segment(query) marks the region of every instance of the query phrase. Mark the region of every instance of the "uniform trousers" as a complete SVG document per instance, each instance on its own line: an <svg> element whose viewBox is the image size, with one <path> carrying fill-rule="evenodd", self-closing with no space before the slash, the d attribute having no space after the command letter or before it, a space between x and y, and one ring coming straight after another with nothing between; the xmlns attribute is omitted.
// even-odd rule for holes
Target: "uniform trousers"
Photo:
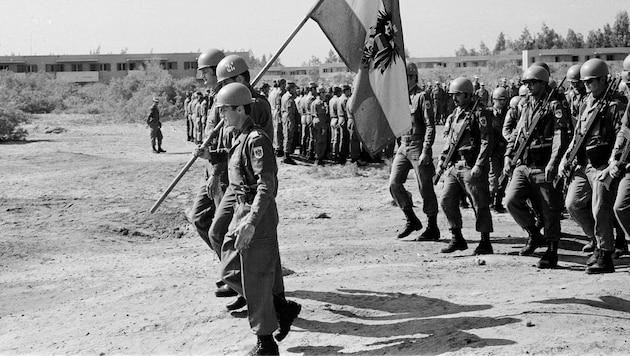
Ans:
<svg viewBox="0 0 630 356"><path fill-rule="evenodd" d="M273 135L274 133L273 142L273 146L276 151L283 150L284 144L283 126L281 117L278 110L273 110Z"/></svg>
<svg viewBox="0 0 630 356"><path fill-rule="evenodd" d="M614 207L617 190L617 180L613 182L608 190L603 182L596 178L607 165L600 166L596 168L589 163L585 168L578 167L569 185L566 198L566 203L567 209L573 218L581 227L587 236L595 236L599 249L612 252L615 250L614 226L615 222L614 212L613 205Z"/></svg>
<svg viewBox="0 0 630 356"><path fill-rule="evenodd" d="M301 118L301 149L302 153L306 155L310 155L313 151L312 138L311 140L312 130L312 122L309 115L302 115Z"/></svg>
<svg viewBox="0 0 630 356"><path fill-rule="evenodd" d="M440 204L451 229L461 229L463 224L460 208L460 198L462 194L466 194L471 197L473 206L476 216L476 231L483 233L489 233L493 231L493 225L489 206L490 202L488 183L488 172L487 168L482 168L482 174L476 178L471 176L471 168L464 161L460 161L447 170L444 179L444 186L440 202Z"/></svg>
<svg viewBox="0 0 630 356"><path fill-rule="evenodd" d="M284 150L285 155L293 153L294 149L294 142L293 142L296 131L297 125L296 119L293 119L289 117L282 117L282 124L284 140L283 144Z"/></svg>
<svg viewBox="0 0 630 356"><path fill-rule="evenodd" d="M163 137L160 127L155 127L157 128L151 128L150 131L150 136L151 144L154 149L156 148L156 142L158 148L161 147Z"/></svg>
<svg viewBox="0 0 630 356"><path fill-rule="evenodd" d="M311 134L312 134L313 150L317 159L324 159L326 152L328 144L328 131L329 123L321 121L317 121L313 122Z"/></svg>
<svg viewBox="0 0 630 356"><path fill-rule="evenodd" d="M614 212L620 225L625 233L626 236L630 236L630 171L627 171L622 177L618 184L617 194L614 205Z"/></svg>
<svg viewBox="0 0 630 356"><path fill-rule="evenodd" d="M340 129L338 125L338 119L336 118L331 118L331 151L332 155L335 159L339 157L340 150Z"/></svg>
<svg viewBox="0 0 630 356"><path fill-rule="evenodd" d="M536 216L533 210L528 206L528 199L535 211L541 211L544 219L544 232L545 238L549 241L559 241L561 236L561 229L560 220L563 209L563 197L561 189L555 188L552 183L546 182L544 168L531 166L521 165L514 169L513 174L506 192L506 208L520 227L525 228L536 226Z"/></svg>
<svg viewBox="0 0 630 356"><path fill-rule="evenodd" d="M490 166L489 177L491 197L496 197L499 201L504 197L507 184L507 179L505 179L503 185L499 186L499 178L503 170L504 162L505 147L499 147L495 146L493 150L492 154L490 158Z"/></svg>
<svg viewBox="0 0 630 356"><path fill-rule="evenodd" d="M349 124L348 129L349 152L351 161L357 161L361 154L361 142L357 131L354 125L350 126Z"/></svg>
<svg viewBox="0 0 630 356"><path fill-rule="evenodd" d="M435 174L435 167L432 162L425 165L420 165L420 157L423 148L421 142L415 141L411 141L409 144L403 143L399 148L394 157L392 164L389 186L391 195L399 207L403 210L413 209L413 202L408 191L403 187L406 181L410 170L413 169L415 173L418 186L423 202L423 212L428 216L436 216L438 212L437 198L435 192L432 179Z"/></svg>

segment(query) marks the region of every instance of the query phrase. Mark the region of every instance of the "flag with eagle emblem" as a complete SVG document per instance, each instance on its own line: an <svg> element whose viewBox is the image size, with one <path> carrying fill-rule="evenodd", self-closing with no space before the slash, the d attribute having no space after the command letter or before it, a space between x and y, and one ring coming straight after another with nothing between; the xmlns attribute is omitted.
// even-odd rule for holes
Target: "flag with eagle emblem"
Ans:
<svg viewBox="0 0 630 356"><path fill-rule="evenodd" d="M409 130L411 126L403 36L398 0L321 0L310 15L317 22L341 58L349 69L357 74L354 81L353 92L347 105L354 116L356 128L363 143L371 153L377 153L384 147Z"/></svg>

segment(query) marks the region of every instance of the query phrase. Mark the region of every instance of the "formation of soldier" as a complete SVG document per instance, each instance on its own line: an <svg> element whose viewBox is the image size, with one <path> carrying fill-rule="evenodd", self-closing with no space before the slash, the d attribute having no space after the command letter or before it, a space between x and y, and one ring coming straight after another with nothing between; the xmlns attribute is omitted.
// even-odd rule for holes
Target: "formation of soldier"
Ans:
<svg viewBox="0 0 630 356"><path fill-rule="evenodd" d="M590 240L583 250L592 253L586 261L588 275L615 272L613 258L628 252L626 237L630 228L630 126L627 85L630 59L625 60L621 80L612 75L604 61L596 59L571 67L560 84L554 83L546 63L537 62L523 72L521 86L503 81L489 93L477 78L458 77L448 83L448 90L441 94L439 82L430 88L419 83L417 67L412 63L406 65L412 128L398 139L389 181L390 194L405 216L406 224L396 238L405 238L424 226L414 212L411 196L404 186L410 170L414 169L428 225L416 241L437 241L441 236L437 222L439 205L446 218L450 232L450 242L440 253L451 253L469 248L462 231L461 200L469 200L475 215L475 228L481 235L474 254L493 254L490 235L493 231L492 210L498 213L508 212L528 234L527 244L519 251L522 256L532 255L538 247L547 247L536 267L553 268L558 267L558 244L561 238L561 218L565 207ZM199 235L221 261L221 279L216 282L216 297L237 297L225 307L234 311L248 305L248 320L259 341L249 354L278 354L276 341L284 340L301 309L300 305L285 298L277 235L277 159L286 164L295 164L297 158L323 166L325 161L357 163L362 154L361 140L355 132L354 117L347 104L353 90L347 84L326 89L314 82L299 90L295 83L280 80L256 90L251 86L249 69L243 58L214 49L203 52L197 61L208 91L189 93L186 102L188 140L200 144L193 153L208 162L190 214ZM444 120L446 145L437 154L437 166L433 160L436 123ZM444 187L438 200L433 186L443 179ZM443 97L452 102L453 109L441 103ZM562 85L567 79L569 88L565 91Z"/></svg>

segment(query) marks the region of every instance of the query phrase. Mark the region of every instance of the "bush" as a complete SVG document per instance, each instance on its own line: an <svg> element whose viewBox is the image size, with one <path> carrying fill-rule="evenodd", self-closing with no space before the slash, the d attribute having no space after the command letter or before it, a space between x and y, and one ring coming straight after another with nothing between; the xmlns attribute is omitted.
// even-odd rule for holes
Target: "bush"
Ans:
<svg viewBox="0 0 630 356"><path fill-rule="evenodd" d="M31 116L17 109L6 107L0 107L0 142L21 140L25 139L28 134L28 132L24 129L18 126L20 125L29 123Z"/></svg>

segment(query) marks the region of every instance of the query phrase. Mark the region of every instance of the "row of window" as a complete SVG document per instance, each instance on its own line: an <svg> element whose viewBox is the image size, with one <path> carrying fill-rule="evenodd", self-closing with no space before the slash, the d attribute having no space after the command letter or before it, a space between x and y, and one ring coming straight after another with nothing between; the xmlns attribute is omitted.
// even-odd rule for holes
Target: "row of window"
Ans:
<svg viewBox="0 0 630 356"><path fill-rule="evenodd" d="M112 64L108 63L73 63L69 64L45 64L45 72L63 72L68 71L72 72L91 71L112 71ZM116 63L116 70L119 71L138 70L144 67L144 63L126 62L124 63ZM18 64L16 72L19 73L29 73L38 71L38 66L36 65ZM159 64L161 68L167 70L178 70L178 62L163 62ZM197 70L197 62L184 62L184 70ZM0 64L0 70L9 70L9 64Z"/></svg>

